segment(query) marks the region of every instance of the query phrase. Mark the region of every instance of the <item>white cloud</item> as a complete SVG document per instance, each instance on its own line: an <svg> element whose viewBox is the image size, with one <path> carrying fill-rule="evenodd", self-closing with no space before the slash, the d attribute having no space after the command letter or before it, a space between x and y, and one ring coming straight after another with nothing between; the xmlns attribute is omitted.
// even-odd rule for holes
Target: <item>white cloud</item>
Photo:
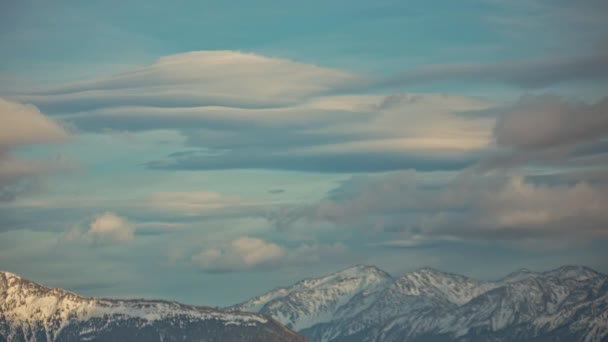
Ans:
<svg viewBox="0 0 608 342"><path fill-rule="evenodd" d="M226 209L237 207L251 206L261 204L236 196L227 196L214 192L202 191L196 192L159 192L151 194L141 205L150 209L196 215Z"/></svg>
<svg viewBox="0 0 608 342"><path fill-rule="evenodd" d="M90 236L94 239L107 240L118 242L131 241L134 237L135 227L124 218L110 212L106 212L99 215L91 222L90 227L86 234Z"/></svg>
<svg viewBox="0 0 608 342"><path fill-rule="evenodd" d="M343 134L357 137L345 142L308 147L304 150L310 152L350 152L355 151L378 152L447 153L472 151L487 147L492 140L491 131L495 121L492 117L467 117L457 114L460 112L485 109L491 106L490 102L463 96L419 93L420 94L395 94L387 96L354 96L330 98L321 103L332 104L353 102L355 108L363 108L374 113L369 120L352 120L339 122L319 128L317 132L334 135Z"/></svg>
<svg viewBox="0 0 608 342"><path fill-rule="evenodd" d="M65 112L87 110L102 107L150 105L163 107L178 106L222 105L254 107L291 103L309 96L320 94L341 86L346 86L360 78L347 72L308 65L286 60L232 51L195 51L161 58L153 64L109 77L42 89L29 95L22 95L22 98L54 111L60 109Z"/></svg>
<svg viewBox="0 0 608 342"><path fill-rule="evenodd" d="M307 244L303 244L294 249L289 249L280 245L257 238L247 237L241 237L221 246L215 246L203 249L201 252L191 257L192 263L206 271L224 272L239 271L255 269L265 269L282 267L286 265L293 265L317 262L324 257L335 257L345 252L346 247L339 243L331 245Z"/></svg>
<svg viewBox="0 0 608 342"><path fill-rule="evenodd" d="M210 270L229 270L248 269L272 266L278 264L287 252L283 247L257 238L243 237L232 241L227 245L223 247L214 247L204 250L200 253L192 257L192 261L203 269Z"/></svg>
<svg viewBox="0 0 608 342"><path fill-rule="evenodd" d="M85 241L94 244L102 244L125 243L133 240L135 236L135 226L132 224L125 218L111 212L105 212L96 216L90 221L86 230L85 231L80 227L75 227L67 232L64 237L65 240L70 241Z"/></svg>
<svg viewBox="0 0 608 342"><path fill-rule="evenodd" d="M7 149L14 146L36 144L41 144L59 142L67 140L67 134L62 126L55 121L43 115L35 106L12 101L0 98L0 122L3 122L0 126L0 148Z"/></svg>
<svg viewBox="0 0 608 342"><path fill-rule="evenodd" d="M68 140L68 134L60 124L42 114L35 106L12 101L0 98L0 200L13 200L18 194L30 190L37 185L40 177L54 170L62 169L66 166L63 159L35 160L20 158L13 155L10 150L18 146L36 144L58 143Z"/></svg>

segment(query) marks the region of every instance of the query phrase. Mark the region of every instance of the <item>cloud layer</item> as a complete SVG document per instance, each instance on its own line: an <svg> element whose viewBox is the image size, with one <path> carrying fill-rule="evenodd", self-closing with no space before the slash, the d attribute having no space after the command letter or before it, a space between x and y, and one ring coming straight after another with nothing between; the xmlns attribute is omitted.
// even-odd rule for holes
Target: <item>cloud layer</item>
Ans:
<svg viewBox="0 0 608 342"><path fill-rule="evenodd" d="M438 65L412 70L396 76L376 77L236 51L195 51L162 57L154 63L119 74L74 83L35 89L13 96L22 101L30 102L83 131L134 131L168 129L179 131L186 138L189 149L176 152L161 160L152 160L146 165L153 169L217 170L226 169L271 169L328 172L376 172L413 168L421 170L447 170L462 169L479 161L495 141L499 147L529 147L556 143L555 138L584 139L604 132L605 101L592 106L570 102L554 96L526 98L510 108L497 108L511 113L499 117L497 125L495 115L460 115L465 112L490 110L498 104L476 98L435 93L374 95L364 94L373 90L438 81L502 82L524 87L539 87L575 80L598 81L608 78L608 61L604 52L582 57L511 61L489 64ZM585 118L570 125L574 116Z"/></svg>

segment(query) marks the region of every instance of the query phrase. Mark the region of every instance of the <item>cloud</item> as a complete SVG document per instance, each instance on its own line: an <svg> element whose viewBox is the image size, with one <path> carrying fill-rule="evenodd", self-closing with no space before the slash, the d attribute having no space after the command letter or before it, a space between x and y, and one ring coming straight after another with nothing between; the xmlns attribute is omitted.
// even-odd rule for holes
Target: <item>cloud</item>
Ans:
<svg viewBox="0 0 608 342"><path fill-rule="evenodd" d="M266 267L276 265L287 253L285 249L276 244L264 241L260 239L247 237L242 237L231 242L223 248L213 248L204 250L199 254L192 257L192 261L202 268L205 269L231 270L236 269L247 269L261 267Z"/></svg>
<svg viewBox="0 0 608 342"><path fill-rule="evenodd" d="M114 242L124 242L133 240L135 230L134 226L122 217L110 212L106 212L99 215L92 221L86 234L96 240L108 240Z"/></svg>
<svg viewBox="0 0 608 342"><path fill-rule="evenodd" d="M231 229L222 226L217 222L234 220L229 225L241 224L251 227L251 222L239 223L237 219L257 217L276 205L276 201L270 201L238 196L233 196L207 191L192 191L190 192L154 192L131 196L120 199L94 196L74 196L70 194L45 198L22 197L0 207L0 231L24 230L64 232L66 227L82 220L82 217L97 216L100 207L110 212L128 214L129 220L136 225L138 234L149 235L171 234L184 229L203 226L225 232ZM79 224L75 230L80 236L86 231ZM40 217L45 217L41 222Z"/></svg>
<svg viewBox="0 0 608 342"><path fill-rule="evenodd" d="M14 200L18 194L32 190L38 186L39 178L52 171L64 169L67 165L67 161L62 157L45 160L36 160L20 158L11 153L14 148L25 145L59 143L68 140L68 134L60 124L42 114L35 106L12 101L0 98L0 140L0 201Z"/></svg>
<svg viewBox="0 0 608 342"><path fill-rule="evenodd" d="M494 131L496 142L499 146L509 147L526 150L537 150L574 144L587 141L592 141L608 136L608 98L603 99L597 103L592 105L571 102L561 97L548 95L544 96L533 96L525 97L517 104L511 107L506 114L500 116L496 124Z"/></svg>
<svg viewBox="0 0 608 342"><path fill-rule="evenodd" d="M0 147L7 149L14 146L62 142L67 139L67 134L61 125L55 121L45 116L34 105L20 103L0 98L0 119L3 123L0 127Z"/></svg>
<svg viewBox="0 0 608 342"><path fill-rule="evenodd" d="M525 164L532 164L548 166L560 166L597 167L597 158L602 158L608 151L606 140L608 136L608 97L593 104L578 102L554 95L545 95L541 96L525 96L516 104L504 107L500 107L481 112L498 117L493 131L494 141L498 150L486 156L479 165L479 170L519 166Z"/></svg>
<svg viewBox="0 0 608 342"><path fill-rule="evenodd" d="M470 118L458 114L462 111L487 109L491 104L485 101L465 97L434 94L401 94L386 96L380 95L319 97L310 108L342 109L343 113L338 116L320 117L313 116L308 124L302 124L302 119L292 120L285 118L265 127L242 123L234 126L225 126L219 129L193 130L187 133L189 143L202 149L174 153L163 159L148 163L149 168L160 169L212 170L217 169L273 169L330 172L373 172L408 168L431 169L459 169L471 164L478 158L474 155L484 150L491 143L491 130L494 124L494 118L482 117Z"/></svg>
<svg viewBox="0 0 608 342"><path fill-rule="evenodd" d="M461 115L465 112L490 110L496 103L476 98L432 93L418 94L364 95L360 93L380 87L398 86L445 80L463 81L504 82L524 87L535 87L573 80L602 80L607 77L606 54L600 53L592 56L504 62L486 65L477 64L430 66L394 76L377 78L275 58L232 51L197 51L164 57L153 63L123 73L70 84L46 87L15 95L19 99L32 102L66 122L84 131L133 131L167 129L180 131L190 148L144 164L151 169L170 170L272 169L320 172L379 172L414 168L420 170L448 170L461 169L476 163L493 149L493 138L500 148L518 142L523 130L516 131L524 118L542 120L555 114L515 115L501 117L497 125L495 116ZM547 110L561 105L560 100L528 100L510 108L515 112L537 111L542 101ZM592 119L583 131L569 133L563 129L554 133L547 124L541 134L569 134L570 139L587 134L587 128L596 127ZM585 109L583 105L573 104L559 118L565 118L567 113L584 111L601 113L604 107ZM542 144L552 141L532 142L529 134L527 142Z"/></svg>
<svg viewBox="0 0 608 342"><path fill-rule="evenodd" d="M585 242L608 239L608 215L604 209L608 204L608 187L605 183L591 185L583 181L572 184L535 184L521 177L498 174L481 175L473 172L461 174L446 184L427 185L416 181L416 172L410 171L374 176L355 176L330 193L326 199L309 205L284 208L269 219L283 230L288 230L298 222L330 222L339 227L395 235L391 246L414 247L445 242L468 241L499 241L516 244L531 240L542 242L561 242L572 241Z"/></svg>
<svg viewBox="0 0 608 342"><path fill-rule="evenodd" d="M359 172L392 170L412 167L450 169L469 165L471 157L467 154L484 148L490 140L493 118L465 118L455 114L461 111L479 110L493 106L490 102L468 97L437 94L348 95L349 92L359 92L371 79L366 76L284 60L230 51L199 51L164 57L152 64L117 75L36 90L15 97L35 104L81 130L101 132L171 129L180 131L187 139L187 144L200 150L179 151L162 160L151 161L148 166L155 169L271 169L331 172Z"/></svg>
<svg viewBox="0 0 608 342"><path fill-rule="evenodd" d="M213 192L161 192L154 193L149 196L148 200L142 203L142 207L156 211L162 211L176 213L196 215L241 206L251 205L254 203L248 202L241 198L236 196L226 196Z"/></svg>
<svg viewBox="0 0 608 342"><path fill-rule="evenodd" d="M85 241L97 245L123 243L128 242L133 240L135 236L135 226L132 224L125 218L111 212L105 212L94 217L88 225L88 229L84 233L80 227L76 227L68 231L64 237L65 240L70 241Z"/></svg>
<svg viewBox="0 0 608 342"><path fill-rule="evenodd" d="M608 239L608 214L603 210L608 204L608 187L601 185L592 186L582 181L572 185L539 185L527 182L522 177L512 177L505 181L482 189L468 199L468 211L463 214L451 207L442 207L442 212L429 214L420 220L419 227L425 233L456 236L468 239L497 239L515 242L528 239L535 240L584 241L588 242L597 239L604 240ZM462 191L473 191L465 187Z"/></svg>
<svg viewBox="0 0 608 342"><path fill-rule="evenodd" d="M112 76L43 89L19 96L26 101L35 103L48 112L75 112L92 110L105 107L133 106L178 107L212 106L257 107L269 107L296 102L311 96L325 93L337 87L345 86L359 79L356 75L347 72L308 65L286 60L232 51L195 51L160 58L153 64Z"/></svg>
<svg viewBox="0 0 608 342"><path fill-rule="evenodd" d="M374 87L409 86L433 82L461 82L484 83L502 83L528 89L533 88L540 88L571 81L605 81L608 77L608 53L602 51L594 55L574 57L561 57L526 60L507 61L490 64L473 63L457 64L443 64L426 66L378 81Z"/></svg>
<svg viewBox="0 0 608 342"><path fill-rule="evenodd" d="M298 247L291 250L277 244L257 238L247 237L240 237L220 247L212 247L204 249L199 253L191 257L191 262L203 270L211 272L227 272L242 271L256 269L266 269L283 267L287 265L302 264L313 262L318 262L321 257L333 256L341 254L345 251L345 246L339 243L332 245L303 244Z"/></svg>

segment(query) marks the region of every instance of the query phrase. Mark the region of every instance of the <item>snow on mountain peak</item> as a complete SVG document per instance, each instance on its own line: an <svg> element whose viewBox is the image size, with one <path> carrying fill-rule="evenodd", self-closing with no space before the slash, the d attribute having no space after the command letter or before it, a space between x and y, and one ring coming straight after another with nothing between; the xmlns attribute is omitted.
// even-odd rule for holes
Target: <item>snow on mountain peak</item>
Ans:
<svg viewBox="0 0 608 342"><path fill-rule="evenodd" d="M464 304L480 294L496 286L494 284L482 282L477 280L460 275L439 271L432 268L425 267L403 275L397 281L397 285L404 295L417 296L423 295L438 298L443 298L452 303L459 305Z"/></svg>
<svg viewBox="0 0 608 342"><path fill-rule="evenodd" d="M174 341L213 340L248 341L252 340L275 341L308 341L306 338L287 329L274 320L257 313L231 312L206 307L192 306L170 301L137 299L133 300L120 300L87 298L56 288L49 288L7 272L0 272L0 341L83 341L87 340L106 341L128 341L169 340Z"/></svg>
<svg viewBox="0 0 608 342"><path fill-rule="evenodd" d="M526 268L522 268L518 270L510 273L498 281L501 283L505 283L518 281L538 276L540 274L538 273L530 270Z"/></svg>
<svg viewBox="0 0 608 342"><path fill-rule="evenodd" d="M334 282L341 282L356 279L364 283L368 283L372 284L387 278L391 278L390 274L374 266L362 265L357 265L317 278L303 280L295 284L295 286L310 287L316 287L325 284L330 284Z"/></svg>
<svg viewBox="0 0 608 342"><path fill-rule="evenodd" d="M338 318L340 308L354 297L375 291L379 288L387 286L393 279L388 273L374 266L356 265L322 277L302 280L289 287L276 289L230 308L235 310L259 312L274 317L287 326L296 330L300 330L316 324Z"/></svg>
<svg viewBox="0 0 608 342"><path fill-rule="evenodd" d="M71 322L88 320L92 318L113 316L126 318L131 317L151 321L159 320L178 315L188 316L192 319L211 319L222 321L226 324L247 325L264 324L269 321L261 315L249 313L227 313L208 308L189 306L173 302L145 300L105 300L82 297L70 292L55 288L49 288L30 281L8 272L0 272L0 312L2 317L16 325L29 330L31 322L42 322L45 328L49 330L58 331Z"/></svg>
<svg viewBox="0 0 608 342"><path fill-rule="evenodd" d="M426 336L434 340L485 340L507 341L520 339L533 340L541 335L545 341L567 333L565 340L580 340L599 341L608 336L608 310L608 277L583 266L566 266L547 272L536 272L526 269L520 269L497 281L482 281L425 267L395 278L375 267L358 265L322 277L303 280L291 286L267 294L258 312L266 314L318 341L402 341L405 337L424 341ZM361 288L366 279L377 279L384 279L367 288Z"/></svg>
<svg viewBox="0 0 608 342"><path fill-rule="evenodd" d="M586 280L600 276L601 274L592 269L584 266L574 265L565 265L551 271L545 272L544 275L549 276L553 276L562 279L568 279L581 281Z"/></svg>

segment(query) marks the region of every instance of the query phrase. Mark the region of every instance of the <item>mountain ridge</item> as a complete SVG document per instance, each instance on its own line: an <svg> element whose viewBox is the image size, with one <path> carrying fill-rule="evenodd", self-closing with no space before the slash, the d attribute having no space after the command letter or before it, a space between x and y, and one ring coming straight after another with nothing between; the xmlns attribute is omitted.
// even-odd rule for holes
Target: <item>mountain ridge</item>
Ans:
<svg viewBox="0 0 608 342"><path fill-rule="evenodd" d="M567 265L543 272L520 269L494 281L484 281L428 267L423 267L396 277L374 266L362 267L358 265L325 276L302 280L291 286L282 287L280 292L269 292L256 297L255 306L249 300L228 309L251 309L273 317L318 342L359 341L411 341L440 340L444 341L483 340L509 341L514 340L554 340L563 334L570 341L608 341L608 276L585 266ZM360 270L359 277L366 277L369 272L387 275L381 285L373 283L370 288L342 288L342 282L328 283L320 280L339 274L357 275L352 269ZM272 299L264 303L264 296L270 293ZM326 306L318 307L317 302L324 302ZM331 292L324 291L328 286L333 287ZM310 284L304 288L296 284ZM357 278L348 280L357 284ZM322 284L319 289L314 287L317 283Z"/></svg>
<svg viewBox="0 0 608 342"><path fill-rule="evenodd" d="M0 341L114 341L118 340L141 341L188 341L192 340L211 341L283 341L304 342L309 340L284 327L275 319L258 314L233 311L228 312L208 307L188 305L172 301L141 299L104 299L84 297L62 289L46 287L10 272L0 272Z"/></svg>

